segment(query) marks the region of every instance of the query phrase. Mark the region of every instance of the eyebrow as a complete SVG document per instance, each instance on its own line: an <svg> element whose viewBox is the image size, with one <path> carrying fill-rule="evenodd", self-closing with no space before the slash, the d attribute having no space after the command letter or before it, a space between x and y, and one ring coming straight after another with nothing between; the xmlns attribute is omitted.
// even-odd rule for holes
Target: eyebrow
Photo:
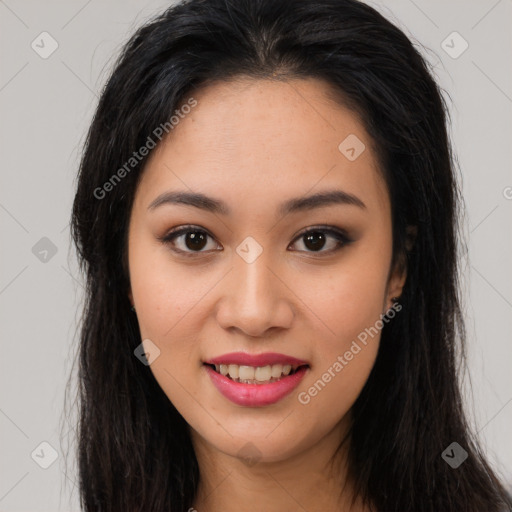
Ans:
<svg viewBox="0 0 512 512"><path fill-rule="evenodd" d="M336 204L347 205L352 205L366 210L366 206L362 200L356 196L347 192L340 190L328 190L308 196L289 199L280 205L278 209L278 214L282 216L295 212L304 211ZM215 214L230 215L231 211L227 204L221 200L210 197L198 192L176 191L169 191L160 195L149 204L148 210L153 210L162 205L167 204L181 204L195 207Z"/></svg>

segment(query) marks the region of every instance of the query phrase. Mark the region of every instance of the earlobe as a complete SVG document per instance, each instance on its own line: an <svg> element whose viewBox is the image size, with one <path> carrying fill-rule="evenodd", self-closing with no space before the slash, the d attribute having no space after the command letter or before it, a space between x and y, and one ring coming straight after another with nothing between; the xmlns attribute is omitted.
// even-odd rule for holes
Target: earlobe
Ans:
<svg viewBox="0 0 512 512"><path fill-rule="evenodd" d="M136 312L134 304L133 297L131 290L130 288L130 291L128 293L128 297L131 304L131 308L130 308L132 312Z"/></svg>
<svg viewBox="0 0 512 512"><path fill-rule="evenodd" d="M407 272L406 265L397 265L396 269L390 280L387 296L386 305L388 309L392 308L394 304L398 302L403 290L407 276Z"/></svg>
<svg viewBox="0 0 512 512"><path fill-rule="evenodd" d="M409 225L406 228L405 252L401 254L397 261L393 272L390 278L389 283L386 303L388 308L391 308L398 300L402 294L407 276L407 254L413 249L417 235L417 226Z"/></svg>

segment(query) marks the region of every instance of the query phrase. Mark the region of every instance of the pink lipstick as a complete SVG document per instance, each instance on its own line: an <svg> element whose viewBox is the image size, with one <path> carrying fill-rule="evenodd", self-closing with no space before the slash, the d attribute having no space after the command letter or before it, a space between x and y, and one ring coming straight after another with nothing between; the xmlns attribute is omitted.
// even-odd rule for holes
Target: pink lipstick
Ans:
<svg viewBox="0 0 512 512"><path fill-rule="evenodd" d="M237 405L249 407L259 407L269 405L277 402L289 394L299 385L309 368L307 361L282 354L274 353L252 354L238 352L215 357L204 362L204 367L217 390L225 397Z"/></svg>

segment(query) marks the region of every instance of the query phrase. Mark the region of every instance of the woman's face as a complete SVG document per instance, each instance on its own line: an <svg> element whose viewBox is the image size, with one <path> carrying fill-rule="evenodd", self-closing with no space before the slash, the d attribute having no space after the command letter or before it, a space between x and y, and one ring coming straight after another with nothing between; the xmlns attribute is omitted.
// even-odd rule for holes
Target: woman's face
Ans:
<svg viewBox="0 0 512 512"><path fill-rule="evenodd" d="M129 267L132 299L153 374L167 396L191 427L193 437L226 454L269 461L284 460L313 446L346 423L350 409L368 377L375 360L380 338L381 316L390 306L392 297L400 294L404 276L391 272L392 242L391 210L386 186L377 168L369 137L355 115L327 98L328 85L314 79L280 82L248 80L210 85L192 96L198 105L184 110L169 135L151 154L137 191L129 225ZM307 199L319 193L332 194L330 201ZM187 231L162 241L173 230L187 226ZM202 194L209 199L186 201L187 194ZM182 202L172 201L170 194L182 193Z"/></svg>

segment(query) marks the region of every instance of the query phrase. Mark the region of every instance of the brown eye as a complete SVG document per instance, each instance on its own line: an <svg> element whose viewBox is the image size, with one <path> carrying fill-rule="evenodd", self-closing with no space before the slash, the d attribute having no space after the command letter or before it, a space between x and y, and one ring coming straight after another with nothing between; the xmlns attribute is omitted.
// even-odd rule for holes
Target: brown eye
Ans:
<svg viewBox="0 0 512 512"><path fill-rule="evenodd" d="M305 246L309 249L313 251L317 251L323 248L325 244L326 240L325 234L321 232L310 232L304 235L304 240Z"/></svg>
<svg viewBox="0 0 512 512"><path fill-rule="evenodd" d="M202 232L196 231L198 232L190 232L186 233L184 242L187 248L194 250L199 250L203 249L206 244L208 235Z"/></svg>
<svg viewBox="0 0 512 512"><path fill-rule="evenodd" d="M207 253L216 250L222 250L219 245L214 245L207 250L209 239L214 240L212 236L204 230L193 226L185 226L178 228L159 238L162 243L170 245L173 251L188 256L193 256L203 253ZM317 253L322 254L335 252L352 241L343 232L329 228L314 228L304 232L297 237L295 244L301 240L305 249L298 252Z"/></svg>
<svg viewBox="0 0 512 512"><path fill-rule="evenodd" d="M208 252L204 250L208 245L208 240L209 238L213 239L210 234L203 230L196 228L193 226L186 226L172 231L163 237L159 238L163 243L171 245L173 250L179 253L191 254L195 253ZM215 249L215 244L212 249Z"/></svg>
<svg viewBox="0 0 512 512"><path fill-rule="evenodd" d="M343 233L336 230L323 228L314 228L300 234L296 239L298 241L302 241L307 250L302 252L309 252L328 253L336 251L352 241ZM325 250L321 250L327 245L329 247ZM330 238L332 243L328 243Z"/></svg>

